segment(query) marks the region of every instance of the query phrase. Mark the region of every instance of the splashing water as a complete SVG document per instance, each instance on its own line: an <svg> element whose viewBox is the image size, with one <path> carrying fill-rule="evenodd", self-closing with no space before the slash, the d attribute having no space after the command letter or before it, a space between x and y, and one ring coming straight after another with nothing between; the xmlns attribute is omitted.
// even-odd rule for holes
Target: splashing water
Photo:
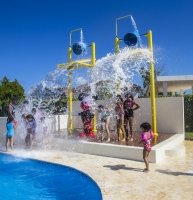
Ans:
<svg viewBox="0 0 193 200"><path fill-rule="evenodd" d="M84 38L82 28L80 31L80 42L83 43L84 43Z"/></svg>
<svg viewBox="0 0 193 200"><path fill-rule="evenodd" d="M118 93L117 88L118 82L120 82L120 93L131 91L133 84L133 80L139 73L140 67L147 68L151 59L151 55L150 51L146 48L138 48L134 47L130 48L126 47L122 48L118 54L114 54L110 53L96 62L96 66L90 70L87 70L87 79L85 75L76 74L73 79L75 79L73 88L75 93L84 91L84 87L88 88L86 92L89 92L91 96L97 95L102 98L104 98L104 96L113 97ZM30 93L30 98L37 97L36 102L38 102L37 108L44 108L45 98L48 105L46 109L46 113L50 114L54 113L52 109L54 103L60 99L60 94L62 90L67 95L67 70L56 69L48 74L46 78L37 85ZM140 36L135 21L131 15L131 21L135 32L138 38L139 46L141 43ZM83 32L81 29L80 34L80 43L86 45L84 42ZM77 97L77 94L74 95Z"/></svg>
<svg viewBox="0 0 193 200"><path fill-rule="evenodd" d="M32 114L36 121L36 134L34 143L33 147L37 147L43 149L50 149L52 145L50 142L52 139L53 135L56 131L56 120L53 112L60 113L64 113L66 110L66 102L60 105L61 109L56 110L55 104L62 99L66 100L66 94L67 88L65 87L67 78L65 78L67 75L67 70L61 70L57 69L48 74L45 79L32 88L29 92L27 99L21 104L15 107L15 119L17 122L17 126L15 139L14 139L18 147L25 147L25 140L27 133L27 128L25 120L22 115ZM35 108L35 114L33 111Z"/></svg>
<svg viewBox="0 0 193 200"><path fill-rule="evenodd" d="M134 30L135 35L136 34L138 41L139 47L142 47L141 37L140 36L139 31L137 27L136 23L132 16L131 15L131 20Z"/></svg>
<svg viewBox="0 0 193 200"><path fill-rule="evenodd" d="M87 55L87 45L84 41L84 38L82 28L80 31L80 41L78 43L81 45L82 49L82 54L76 57L79 59L85 55Z"/></svg>
<svg viewBox="0 0 193 200"><path fill-rule="evenodd" d="M152 58L151 53L147 48L138 48L134 47L130 48L126 47L121 49L119 53L115 54L109 53L104 57L96 61L96 65L92 68L87 70L86 75L82 73L76 74L74 73L73 87L73 91L76 96L78 95L77 92L83 92L85 89L89 94L90 101L95 108L96 104L92 102L92 96L98 95L99 99L103 99L107 98L108 100L104 105L113 109L114 105L113 98L118 94L117 87L119 81L120 83L120 94L124 94L126 92L131 92L133 85L135 77L139 75L140 67L147 68ZM68 71L65 69L57 69L48 74L44 80L43 80L30 90L28 99L28 103L27 103L16 109L16 116L17 120L21 126L18 131L20 133L20 137L24 140L26 134L24 125L21 116L24 113L31 113L32 108L36 106L37 130L39 133L39 141L45 141L41 139L45 136L43 133L44 125L39 119L44 115L48 133L53 133L54 131L53 127L57 126L53 123L54 113L64 113L67 108L67 104L62 104L58 111L55 109L55 105L63 99L67 99L67 81ZM137 28L136 23L131 15L131 19L134 30L138 38L139 46L142 47L139 32ZM86 46L84 41L83 33L81 29L80 36L80 43Z"/></svg>
<svg viewBox="0 0 193 200"><path fill-rule="evenodd" d="M101 89L101 84L99 83L104 83L102 84L106 91L113 95L113 96L117 94L117 86L119 79L120 81L120 85L121 93L124 92L125 88L129 90L132 86L133 84L133 80L134 76L139 75L139 70L143 67L148 67L148 63L149 63L151 58L151 54L149 50L145 48L131 48L125 47L117 54L107 54L107 55L96 62L96 66L92 69L92 78L93 82L91 84L91 90L93 94L97 93L97 91Z"/></svg>

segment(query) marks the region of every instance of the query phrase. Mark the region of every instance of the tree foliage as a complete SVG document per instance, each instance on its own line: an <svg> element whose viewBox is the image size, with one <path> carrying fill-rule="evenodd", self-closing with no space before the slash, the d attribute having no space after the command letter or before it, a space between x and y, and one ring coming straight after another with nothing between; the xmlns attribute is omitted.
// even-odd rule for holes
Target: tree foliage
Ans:
<svg viewBox="0 0 193 200"><path fill-rule="evenodd" d="M6 109L7 105L11 102L16 103L20 103L25 98L24 91L23 87L20 84L16 79L14 81L10 81L7 77L3 77L2 81L1 79L0 82L0 101L1 111L0 115L2 116L6 116Z"/></svg>
<svg viewBox="0 0 193 200"><path fill-rule="evenodd" d="M36 87L30 95L32 102L34 107L41 109L39 110L43 110L48 114L62 114L66 112L67 106L67 99L65 91L65 88L60 87L54 88L42 87L42 85L40 85Z"/></svg>
<svg viewBox="0 0 193 200"><path fill-rule="evenodd" d="M141 67L140 71L139 72L141 76L143 83L143 88L146 90L144 95L146 96L148 91L149 91L150 83L150 69L144 68L146 67ZM163 75L164 73L164 66L158 67L159 66L155 66L154 74L155 78L160 75Z"/></svg>
<svg viewBox="0 0 193 200"><path fill-rule="evenodd" d="M184 109L185 125L185 131L189 132L193 132L193 95L188 95L184 96Z"/></svg>

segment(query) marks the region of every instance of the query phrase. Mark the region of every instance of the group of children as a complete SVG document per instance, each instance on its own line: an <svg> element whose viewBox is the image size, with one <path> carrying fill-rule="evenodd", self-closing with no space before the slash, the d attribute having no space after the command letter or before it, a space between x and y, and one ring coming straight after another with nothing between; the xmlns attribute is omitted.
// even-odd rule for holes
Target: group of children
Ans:
<svg viewBox="0 0 193 200"><path fill-rule="evenodd" d="M133 135L133 121L134 113L133 111L138 109L140 107L134 100L133 96L130 94L126 94L125 97L126 98L124 102L123 99L121 96L122 95L117 95L116 100L115 112L116 118L116 124L118 137L118 141L125 141L127 140L132 141L134 140ZM109 123L110 121L110 113L109 109L103 106L104 105L99 105L98 108L99 116L101 124L102 134L102 141L104 138L104 130L106 130L107 134L107 141L110 141ZM130 133L130 137L129 135L128 125L129 125ZM123 134L123 138L121 138L121 131Z"/></svg>
<svg viewBox="0 0 193 200"><path fill-rule="evenodd" d="M124 102L122 98L119 94L116 98L116 104L115 109L118 140L125 141L127 140L132 141L134 140L133 133L133 124L134 110L136 110L140 107L134 100L132 94L126 94ZM151 141L153 137L153 133L151 130L151 125L146 122L140 125L141 130L142 130L140 143L143 143L144 148L143 149L143 157L146 167L143 172L149 171L149 163L148 159L151 148ZM36 137L36 130L37 124L34 115L36 114L36 110L32 108L32 114L27 115L23 114L22 117L24 121L26 129L26 135L25 140L26 148L31 148L32 142ZM13 139L15 131L17 124L14 118L13 106L10 104L6 126L7 131L6 138L6 152L9 146L13 149ZM102 105L99 105L98 108L99 115L101 123L101 140L104 140L104 129L107 133L107 142L110 142L110 132L109 128L110 116L110 110ZM123 134L123 138L121 140L120 134L120 130ZM46 118L41 118L42 124ZM129 137L128 125L130 129L130 135Z"/></svg>
<svg viewBox="0 0 193 200"><path fill-rule="evenodd" d="M125 100L120 96L122 95L117 95L116 100L115 112L116 116L116 125L117 129L118 141L126 141L126 140L130 141L134 141L133 132L133 126L134 110L136 110L140 108L140 107L134 100L133 96L130 94L126 94L125 96ZM140 127L142 131L140 137L141 138L139 143L143 143L144 148L143 149L143 158L145 163L146 169L145 167L144 172L150 171L149 170L149 162L148 160L149 154L151 150L151 141L153 138L153 133L151 129L151 125L147 122L145 122L140 125ZM107 134L107 142L110 142L110 133L109 129L110 115L110 110L102 105L99 105L98 108L99 116L101 123L101 140L104 140L104 130L106 130ZM121 138L121 131L123 135L123 138ZM129 131L128 128L128 124L129 126ZM130 131L130 136L129 134Z"/></svg>
<svg viewBox="0 0 193 200"><path fill-rule="evenodd" d="M32 141L35 141L36 137L36 133L37 123L35 118L36 110L35 108L32 108L31 114L23 114L22 117L23 121L25 125L26 132L25 143L26 148L30 148L29 149L32 147ZM9 111L8 110L8 115L7 119L6 128L7 132L6 133L6 151L8 151L8 147L10 147L12 151L13 147L13 140L17 124L16 120L14 118L14 113ZM45 125L45 117L41 117L40 120L41 123L43 127L43 130L44 134L47 130L47 128Z"/></svg>

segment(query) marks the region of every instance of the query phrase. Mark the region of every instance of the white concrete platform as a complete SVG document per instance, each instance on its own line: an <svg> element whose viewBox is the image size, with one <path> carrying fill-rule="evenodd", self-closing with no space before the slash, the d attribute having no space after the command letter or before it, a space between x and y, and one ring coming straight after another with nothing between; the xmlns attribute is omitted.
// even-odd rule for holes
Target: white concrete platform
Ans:
<svg viewBox="0 0 193 200"><path fill-rule="evenodd" d="M125 159L130 160L143 161L142 154L143 149L142 147L138 147L121 145L105 143L99 143L76 140L65 139L56 137L54 140L52 147L54 149L62 150L80 153L95 155ZM179 146L184 140L184 134L175 134L175 135L168 139L154 146L153 145L152 151L151 151L149 160L153 163L161 163L164 159L167 154L167 153L171 152L175 153L175 151L180 151Z"/></svg>

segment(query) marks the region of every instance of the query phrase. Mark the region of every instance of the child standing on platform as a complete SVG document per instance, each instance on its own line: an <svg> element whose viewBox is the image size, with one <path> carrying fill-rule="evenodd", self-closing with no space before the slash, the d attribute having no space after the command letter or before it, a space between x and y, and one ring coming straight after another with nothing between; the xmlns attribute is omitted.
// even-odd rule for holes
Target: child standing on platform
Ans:
<svg viewBox="0 0 193 200"><path fill-rule="evenodd" d="M105 136L104 138L104 130L106 130L107 134L107 141L105 142L110 142L110 133L109 129L110 115L110 110L109 112L108 108L104 107L103 105L99 105L98 108L99 115L101 126L101 136L102 136L101 140L104 140Z"/></svg>
<svg viewBox="0 0 193 200"><path fill-rule="evenodd" d="M118 141L125 141L126 139L126 135L124 125L124 115L123 100L121 96L122 95L117 95L116 100L115 112L116 114L117 127ZM121 139L120 135L121 135L120 131L122 131L122 132L124 136L123 137L125 138Z"/></svg>
<svg viewBox="0 0 193 200"><path fill-rule="evenodd" d="M126 100L124 102L124 126L126 133L127 140L132 141L134 140L133 133L133 124L134 114L134 110L136 110L140 108L140 107L134 100L133 96L130 94L126 94L125 96ZM128 133L129 132L128 129L128 125L129 123L130 133L130 138Z"/></svg>

